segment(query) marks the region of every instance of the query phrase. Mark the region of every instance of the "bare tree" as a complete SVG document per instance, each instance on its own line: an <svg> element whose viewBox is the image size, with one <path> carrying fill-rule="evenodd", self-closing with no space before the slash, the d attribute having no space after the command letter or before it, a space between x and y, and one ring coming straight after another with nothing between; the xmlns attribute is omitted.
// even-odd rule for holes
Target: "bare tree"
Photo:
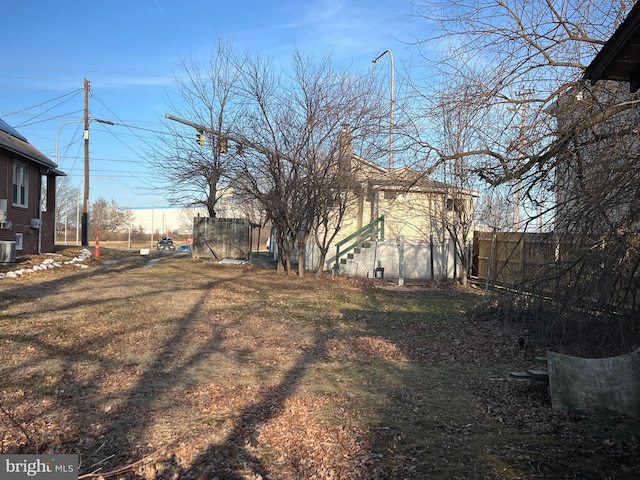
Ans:
<svg viewBox="0 0 640 480"><path fill-rule="evenodd" d="M442 162L441 167L441 177L446 189L445 202L445 208L441 209L443 224L454 244L455 270L459 262L463 269L462 276L454 271L454 278L460 277L463 285L467 286L467 276L470 265L470 248L473 232L475 209L475 196L473 190L477 183L473 177L465 156L458 157L457 153L466 151L473 140L473 127L478 121L478 110L466 108L465 98L467 93L463 90L452 98L450 94L445 94L440 103L442 111L441 118L443 152L455 159L451 162Z"/></svg>
<svg viewBox="0 0 640 480"><path fill-rule="evenodd" d="M134 216L132 211L118 206L113 198L110 203L103 198L99 198L91 204L90 215L90 234L93 238L98 231L102 239L108 239L109 235L129 227L132 223Z"/></svg>
<svg viewBox="0 0 640 480"><path fill-rule="evenodd" d="M77 221L79 204L78 203L79 198L77 189L71 185L70 177L60 177L56 179L56 235L64 234L66 228L72 227L74 232L77 230Z"/></svg>
<svg viewBox="0 0 640 480"><path fill-rule="evenodd" d="M419 137L418 145L434 153L440 163L454 163L464 159L469 169L490 185L509 187L514 201L516 227L525 219L517 220L521 208L539 227L547 222L547 229L561 235L556 238L549 232L549 242L556 241L549 267L541 269L539 276L523 288L551 294L559 316L575 311L595 308L602 312L625 312L637 317L639 288L636 273L640 264L637 247L637 230L640 220L638 204L640 177L637 134L639 97L628 93L628 87L610 81L590 86L582 79L588 64L622 21L635 2L628 0L617 0L612 2L559 0L508 0L468 2L463 0L421 0L415 2L419 13L435 34L429 39L417 38L415 45L427 65L441 73L442 83L415 86L416 98L432 112L443 106L431 104L432 93L448 89L452 95L458 95L457 107L475 111L464 148L452 150L430 138Z"/></svg>
<svg viewBox="0 0 640 480"><path fill-rule="evenodd" d="M173 113L208 129L199 132L189 127L167 120L167 135L163 136L161 146L151 154L152 164L158 174L161 187L172 203L187 206L205 206L211 218L216 216L216 205L228 185L225 179L229 158L225 133L236 128L243 109L234 93L242 71L242 60L235 52L231 43L218 39L215 48L208 59L184 58L179 65L180 73L176 76L177 96L169 99L169 107ZM211 131L221 133L214 136Z"/></svg>
<svg viewBox="0 0 640 480"><path fill-rule="evenodd" d="M419 14L428 22L435 34L431 39L416 39L415 45L427 65L441 73L442 84L416 85L416 92L420 98L428 98L434 89L442 90L446 85L453 95L463 90L466 108L475 110L474 131L475 137L464 151L448 153L432 141L422 138L422 145L438 152L441 162L463 157L472 160L474 171L489 183L495 185L516 180L522 181L523 193L530 186L542 181L554 166L554 159L567 145L573 133L586 130L623 109L633 108L634 103L619 103L593 115L587 115L573 123L562 135L558 135L553 106L577 85L583 85L582 77L589 61L622 20L633 2L629 0L619 0L605 4L593 0L577 3L570 0L511 0L468 2L464 0L421 0L415 2ZM526 111L524 121L522 114L525 105Z"/></svg>
<svg viewBox="0 0 640 480"><path fill-rule="evenodd" d="M262 204L277 232L276 240L282 261L279 268L291 273L291 258L297 248L298 275L304 275L305 248L313 233L325 256L330 242L340 228L348 186L352 182L350 155L345 155L344 142L339 141L347 124L350 141L362 141L378 128L381 109L373 94L375 83L372 78L338 70L327 57L317 62L296 52L293 56L292 75L276 74L271 64L256 57L245 64L244 88L246 124L242 134L247 150L241 155L236 155L237 164L235 182L242 191Z"/></svg>
<svg viewBox="0 0 640 480"><path fill-rule="evenodd" d="M336 158L331 161L331 167L322 169L313 176L314 185L311 191L314 195L314 209L316 213L312 227L316 247L320 253L316 274L321 277L329 249L341 229L348 209L361 194L361 189L355 177L356 173L353 163L353 139L348 125L344 124L340 133L338 144L338 149L331 152Z"/></svg>
<svg viewBox="0 0 640 480"><path fill-rule="evenodd" d="M507 196L508 192L498 188L490 188L484 190L478 199L475 211L475 220L484 227L496 231L507 231L512 228L513 222L513 204L508 200Z"/></svg>
<svg viewBox="0 0 640 480"><path fill-rule="evenodd" d="M194 207L185 207L179 211L177 221L178 223L177 230L180 234L187 235L193 235L194 219L198 214L198 209Z"/></svg>

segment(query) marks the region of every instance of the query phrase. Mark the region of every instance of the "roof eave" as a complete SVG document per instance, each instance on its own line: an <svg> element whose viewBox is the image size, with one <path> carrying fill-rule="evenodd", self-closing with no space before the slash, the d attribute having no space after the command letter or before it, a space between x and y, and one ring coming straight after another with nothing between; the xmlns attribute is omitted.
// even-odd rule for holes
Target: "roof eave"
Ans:
<svg viewBox="0 0 640 480"><path fill-rule="evenodd" d="M593 86L597 81L607 79L623 81L629 81L631 91L634 92L640 87L640 73L638 68L627 78L616 78L609 73L613 63L617 61L621 52L625 49L633 38L640 30L640 2L637 2L622 23L598 53L584 72L584 79L590 80Z"/></svg>
<svg viewBox="0 0 640 480"><path fill-rule="evenodd" d="M9 135L4 132L0 132L0 147L20 157L33 162L41 167L44 167L48 173L57 176L66 176L66 174L60 170L56 164L29 143L15 137Z"/></svg>

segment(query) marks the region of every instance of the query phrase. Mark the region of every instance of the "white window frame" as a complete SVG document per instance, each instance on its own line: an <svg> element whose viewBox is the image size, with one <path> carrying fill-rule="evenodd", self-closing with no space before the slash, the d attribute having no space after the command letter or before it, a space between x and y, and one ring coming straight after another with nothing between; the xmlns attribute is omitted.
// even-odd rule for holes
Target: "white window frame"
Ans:
<svg viewBox="0 0 640 480"><path fill-rule="evenodd" d="M42 175L40 184L41 188L40 209L41 212L47 212L47 199L48 193L47 193L49 186L49 177L46 175Z"/></svg>
<svg viewBox="0 0 640 480"><path fill-rule="evenodd" d="M22 250L23 248L23 233L17 233L15 234L16 242L16 250Z"/></svg>
<svg viewBox="0 0 640 480"><path fill-rule="evenodd" d="M14 206L23 207L28 207L28 170L27 165L19 162L14 162L13 169L13 182L12 201Z"/></svg>

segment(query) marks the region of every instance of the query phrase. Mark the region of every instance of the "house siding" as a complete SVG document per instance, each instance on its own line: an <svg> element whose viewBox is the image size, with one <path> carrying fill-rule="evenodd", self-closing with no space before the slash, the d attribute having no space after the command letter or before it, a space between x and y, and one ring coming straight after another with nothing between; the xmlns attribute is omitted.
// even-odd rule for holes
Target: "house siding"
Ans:
<svg viewBox="0 0 640 480"><path fill-rule="evenodd" d="M469 244L472 238L475 192L447 186L443 183L431 180L422 173L403 169L388 172L355 157L352 163L355 183L359 184L350 195L339 231L329 248L323 265L319 265L320 253L313 241L309 241L306 247L306 267L313 269L332 270L336 262L336 245L359 229L384 215L384 238L372 239L373 248L367 251L360 249L339 260L347 259L347 263L339 267L342 274L354 276L370 276L379 261L386 275L393 277L400 274L399 245L403 244L403 277L415 279L450 278L454 273L459 276L463 270L455 257L456 248L460 248L460 243ZM448 211L447 200L460 206L461 212ZM458 238L454 238L448 227L455 224L459 233ZM456 214L460 214L461 220L456 220Z"/></svg>

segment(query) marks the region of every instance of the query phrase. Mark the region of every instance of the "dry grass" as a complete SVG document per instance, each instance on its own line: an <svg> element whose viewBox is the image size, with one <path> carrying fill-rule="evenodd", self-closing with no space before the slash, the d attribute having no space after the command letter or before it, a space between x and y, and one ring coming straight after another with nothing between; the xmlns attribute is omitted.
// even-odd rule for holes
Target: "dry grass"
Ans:
<svg viewBox="0 0 640 480"><path fill-rule="evenodd" d="M165 254L151 266L148 258L105 249L86 271L70 267L0 280L0 453L80 453L83 473L106 472L141 461L113 478L342 479L430 478L439 479L638 478L635 437L618 437L605 433L615 424L590 422L606 435L595 444L593 431L577 427L574 419L553 414L540 392L521 391L509 381L489 381L531 361L534 352L521 353L511 335L490 322L475 322L463 313L478 301L476 295L450 288L374 288L371 284L332 278L290 278L253 266L229 266ZM512 422L514 410L529 409L538 416L531 421ZM505 399L497 416L489 411ZM554 428L537 430L533 427L553 423Z"/></svg>

